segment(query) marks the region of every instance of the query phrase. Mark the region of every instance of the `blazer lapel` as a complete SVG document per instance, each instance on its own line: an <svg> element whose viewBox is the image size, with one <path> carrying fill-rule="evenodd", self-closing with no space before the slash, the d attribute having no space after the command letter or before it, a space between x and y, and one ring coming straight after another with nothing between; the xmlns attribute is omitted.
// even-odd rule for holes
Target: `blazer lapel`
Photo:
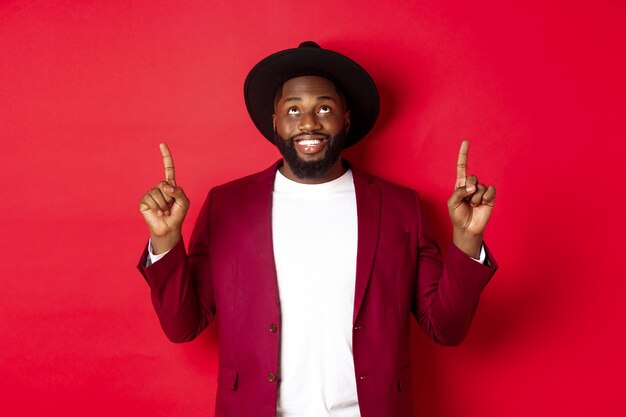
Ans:
<svg viewBox="0 0 626 417"><path fill-rule="evenodd" d="M378 242L380 221L380 207L381 199L379 186L374 179L356 169L352 168L355 188L357 208L358 224L358 237L355 294L353 318L353 324L355 324L370 278L374 259Z"/></svg>
<svg viewBox="0 0 626 417"><path fill-rule="evenodd" d="M263 290L270 296L274 297L276 305L280 306L273 249L272 228L272 195L276 171L280 162L280 160L268 168L255 176L255 181L250 181L248 187L247 194L248 208L248 226L257 250L258 277L266 280L262 285Z"/></svg>

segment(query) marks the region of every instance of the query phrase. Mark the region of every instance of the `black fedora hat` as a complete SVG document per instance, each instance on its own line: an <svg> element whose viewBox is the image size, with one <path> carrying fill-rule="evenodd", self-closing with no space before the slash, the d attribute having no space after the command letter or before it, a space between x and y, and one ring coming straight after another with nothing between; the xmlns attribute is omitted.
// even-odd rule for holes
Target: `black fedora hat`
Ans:
<svg viewBox="0 0 626 417"><path fill-rule="evenodd" d="M302 42L298 47L277 52L267 57L254 66L247 76L244 86L244 97L248 112L256 127L268 140L273 141L274 133L272 118L274 110L274 96L277 89L287 80L295 77L307 75L316 75L331 79L345 95L348 107L351 113L351 120L346 147L353 145L365 136L374 125L379 113L379 95L375 84L369 74L359 65L349 58L336 52L324 49L313 41Z"/></svg>

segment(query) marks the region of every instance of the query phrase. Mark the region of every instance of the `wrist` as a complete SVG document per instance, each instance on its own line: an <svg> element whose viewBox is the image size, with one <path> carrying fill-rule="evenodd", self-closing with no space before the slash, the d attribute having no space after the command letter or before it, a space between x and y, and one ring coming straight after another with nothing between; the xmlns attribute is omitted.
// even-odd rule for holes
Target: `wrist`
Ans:
<svg viewBox="0 0 626 417"><path fill-rule="evenodd" d="M155 255L161 254L170 250L180 241L182 237L180 232L173 232L163 236L159 236L151 235L151 241L153 253Z"/></svg>
<svg viewBox="0 0 626 417"><path fill-rule="evenodd" d="M483 242L483 234L471 234L464 230L460 229L454 228L453 233L453 241L454 245L467 255L477 260L480 256L480 252Z"/></svg>

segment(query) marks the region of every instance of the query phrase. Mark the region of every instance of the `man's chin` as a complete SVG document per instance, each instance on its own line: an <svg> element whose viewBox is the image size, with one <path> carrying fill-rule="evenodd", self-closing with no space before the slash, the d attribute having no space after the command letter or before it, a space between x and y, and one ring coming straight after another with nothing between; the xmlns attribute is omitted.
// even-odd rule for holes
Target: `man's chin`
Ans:
<svg viewBox="0 0 626 417"><path fill-rule="evenodd" d="M332 161L327 158L326 155L306 155L305 159L299 156L298 156L296 160L285 159L291 170L299 179L316 179L323 178L330 171L336 160Z"/></svg>
<svg viewBox="0 0 626 417"><path fill-rule="evenodd" d="M323 160L326 157L327 153L327 149L322 150L322 151L314 153L308 153L298 152L297 150L297 156L300 162L305 163L310 162L314 162Z"/></svg>
<svg viewBox="0 0 626 417"><path fill-rule="evenodd" d="M284 140L276 134L275 137L275 142L283 157L292 172L300 179L318 179L323 177L328 173L339 158L345 142L345 135L343 134L328 139L323 148L318 152L305 152L296 145L292 139L288 140Z"/></svg>

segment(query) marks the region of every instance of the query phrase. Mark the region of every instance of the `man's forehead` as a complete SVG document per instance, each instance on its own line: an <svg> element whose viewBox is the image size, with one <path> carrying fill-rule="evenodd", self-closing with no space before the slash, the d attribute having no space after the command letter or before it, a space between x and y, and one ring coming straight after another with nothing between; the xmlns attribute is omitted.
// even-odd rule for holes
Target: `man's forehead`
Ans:
<svg viewBox="0 0 626 417"><path fill-rule="evenodd" d="M309 93L327 95L335 97L339 95L334 82L321 76L310 75L308 76L302 76L291 78L284 83L280 89L282 93L281 96L284 98L288 96L303 94L311 94Z"/></svg>

